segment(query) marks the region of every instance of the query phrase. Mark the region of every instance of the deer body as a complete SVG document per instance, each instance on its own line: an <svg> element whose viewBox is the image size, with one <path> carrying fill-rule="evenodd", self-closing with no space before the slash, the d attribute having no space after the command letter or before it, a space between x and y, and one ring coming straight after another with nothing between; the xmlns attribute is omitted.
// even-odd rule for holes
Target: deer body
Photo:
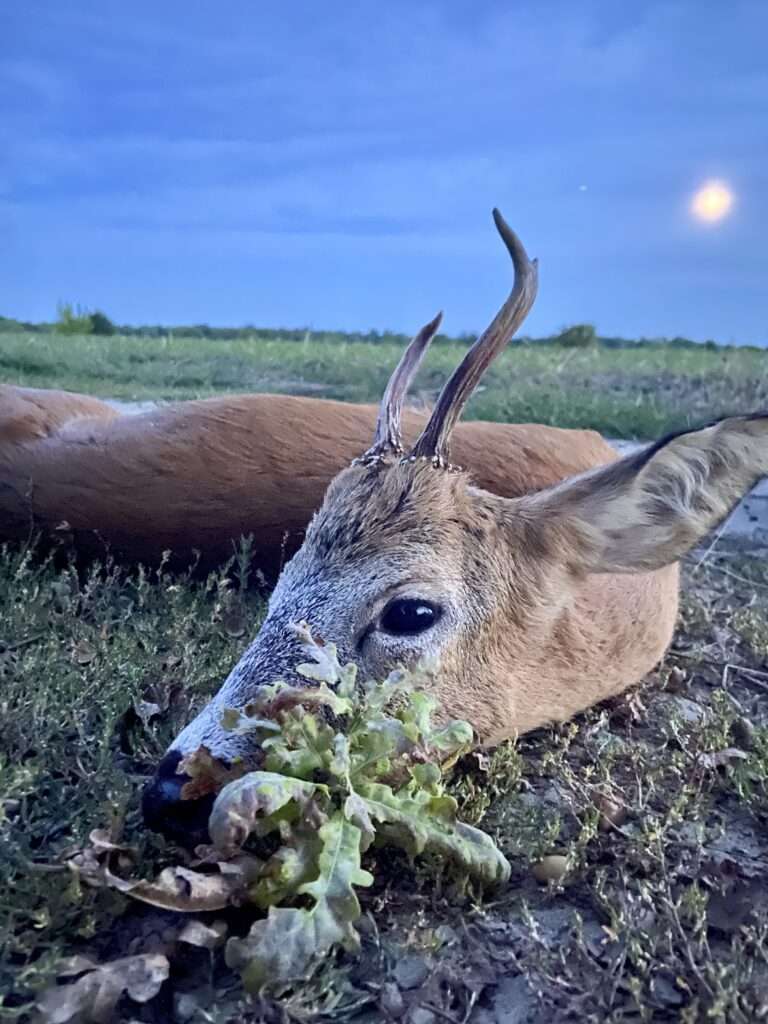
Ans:
<svg viewBox="0 0 768 1024"><path fill-rule="evenodd" d="M245 395L184 402L129 417L88 396L3 386L0 392L0 504L3 535L28 536L32 511L35 526L51 529L66 520L80 550L102 553L105 546L134 561L156 561L167 548L187 558L195 547L209 566L227 559L238 536L253 533L256 566L272 568L295 551L330 482L363 450L374 429L377 407L278 395ZM452 486L439 546L458 556L457 577L477 558L472 570L495 600L476 612L486 636L473 641L496 652L476 679L460 664L462 648L452 654L457 664L444 677L462 681L440 693L446 715L469 718L486 743L573 715L580 709L619 692L642 677L658 662L669 642L677 613L678 573L676 564L651 573L587 575L575 587L564 579L535 607L521 607L511 629L507 609L515 605L515 577L503 537L485 533L471 504L458 513L468 483L499 498L523 497L584 471L615 461L619 456L596 432L470 421L456 426L452 451L470 475L450 474ZM333 637L348 658L355 658L354 639L337 636L331 602L313 610L301 600L300 568L291 566L273 601L293 602L292 619L309 618L321 634ZM403 437L411 445L428 422L426 413L403 412ZM389 536L395 545L404 524L380 511L379 545ZM248 702L247 680L222 696L222 706ZM274 678L292 673L293 648L286 658L265 669ZM189 743L214 742L200 727L190 733ZM394 553L383 547L379 558L386 566ZM432 509L436 496L423 497L422 507ZM375 664L370 670L386 673L387 664ZM436 475L427 467L426 483Z"/></svg>
<svg viewBox="0 0 768 1024"><path fill-rule="evenodd" d="M4 533L15 523L22 535L28 534L31 509L36 525L52 529L65 520L82 546L99 552L107 544L133 560L157 560L165 548L186 555L198 547L208 565L226 559L239 535L253 533L257 565L271 565L296 549L331 480L361 452L374 429L377 407L275 395L247 395L186 402L127 417L95 399L61 392L4 387L0 388L0 458ZM482 613L489 644L497 650L483 677L472 681L459 665L445 676L464 680L457 690L440 695L447 715L470 718L487 743L550 721L567 719L580 709L621 690L653 668L669 642L677 611L677 569L674 565L651 574L586 576L578 588L549 595L545 608L510 630L504 614L512 599L508 554L496 539L479 547L479 528L469 508L462 521L456 517L457 497L451 498L444 545L468 564L479 550L480 560L474 569L499 601ZM456 460L470 469L473 484L499 497L514 498L540 490L577 473L618 459L616 453L597 433L540 426L471 422L457 425L454 441ZM411 444L428 422L425 414L406 410L402 430ZM294 568L281 589L297 594ZM394 517L386 526L396 540L401 526ZM294 618L307 618L307 609L297 600ZM316 627L333 635L333 622L319 621ZM275 678L290 671L290 665L275 664ZM352 640L343 645L349 658L355 654ZM247 691L228 700L248 702ZM509 688L510 672L520 685Z"/></svg>
<svg viewBox="0 0 768 1024"><path fill-rule="evenodd" d="M230 557L238 537L254 534L254 565L273 575L300 544L311 515L320 506L328 483L364 449L373 433L377 410L374 406L269 394L234 396L182 402L135 415L122 415L105 403L86 396L0 385L0 540L26 538L37 529L50 534L64 521L77 553L103 557L106 551L130 563L156 564L166 549L172 551L177 565L188 566L194 549L200 552L203 569L217 566ZM468 422L456 428L455 455L482 488L506 497L520 496L618 456L597 433L539 426ZM414 441L427 422L425 413L405 412L405 438Z"/></svg>
<svg viewBox="0 0 768 1024"><path fill-rule="evenodd" d="M448 380L418 438L404 446L402 412L408 387L440 322L439 316L414 337L387 385L376 422L373 445L333 479L299 550L280 575L260 630L215 697L173 742L144 796L144 813L149 825L188 840L205 832L209 807L202 800L192 807L179 797L186 778L178 769L183 757L203 745L222 760L259 758L249 735L232 734L222 726L222 711L249 703L263 685L279 679L307 685L294 669L304 653L293 624L304 620L316 634L338 646L342 660L355 660L363 677L383 679L396 666L414 667L427 660L440 665L432 683L443 716L467 718L481 743L492 744L551 721L561 720L637 682L661 657L671 637L677 606L679 557L711 529L768 468L768 416L737 417L669 439L619 460L596 448L590 452L589 468L563 479L551 460L552 483L541 487L529 477L516 492L499 495L451 464L460 434L455 424L484 372L521 323L537 294L537 268L496 210L495 222L515 265L515 282L509 298ZM502 477L525 467L525 455L510 449Z"/></svg>
<svg viewBox="0 0 768 1024"><path fill-rule="evenodd" d="M482 743L491 745L549 722L559 721L634 684L660 660L671 638L677 611L678 567L672 564L652 573L577 576L562 560L559 538L527 537L524 524L499 518L498 497L472 487L464 473L436 474L431 465L422 463L374 470L352 467L335 479L301 549L284 570L271 597L267 616L255 641L212 702L175 741L174 749L186 754L204 744L227 758L249 755L247 742L227 733L219 723L224 708L245 706L254 696L254 680L285 679L301 684L294 670L302 649L291 637L290 623L307 620L318 635L336 643L342 660L358 661L364 678L384 678L395 665L414 667L424 656L439 656L440 669L436 683L442 716L469 719ZM433 601L441 607L441 619L421 644L370 628L392 602L403 598Z"/></svg>
<svg viewBox="0 0 768 1024"><path fill-rule="evenodd" d="M441 319L432 320L411 342L390 379L375 420L372 446L363 452L359 435L374 422L372 409L317 403L328 419L296 416L279 431L268 409L312 400L234 399L189 404L128 421L83 419L54 438L38 439L41 474L30 495L37 504L70 443L90 463L76 481L84 495L113 495L103 513L119 533L141 511L170 545L170 525L184 515L204 537L216 516L271 537L299 519L302 528L322 489L326 492L297 552L281 572L260 630L213 699L173 742L143 797L146 823L189 842L205 834L210 803L181 799L185 776L177 771L182 758L203 744L221 760L259 760L251 735L225 731L221 712L250 703L262 686L280 679L307 686L295 669L304 654L293 624L305 620L315 634L338 645L341 660L355 660L363 678L382 678L398 666L415 667L426 659L440 665L431 682L443 715L468 719L481 743L489 744L567 717L636 683L661 657L671 637L677 606L679 558L723 519L768 468L768 414L735 417L661 441L620 460L595 434L456 423L484 372L515 332L536 298L537 268L496 210L496 226L512 258L516 278L508 300L447 381L429 418L403 413L405 395ZM13 491L22 491L32 456L15 461ZM111 463L97 453L107 435ZM226 504L243 501L234 518Z"/></svg>

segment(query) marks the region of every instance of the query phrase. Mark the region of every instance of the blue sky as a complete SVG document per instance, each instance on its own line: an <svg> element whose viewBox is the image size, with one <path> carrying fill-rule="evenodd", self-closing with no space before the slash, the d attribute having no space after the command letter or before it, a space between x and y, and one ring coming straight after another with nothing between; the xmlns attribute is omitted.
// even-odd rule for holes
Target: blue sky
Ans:
<svg viewBox="0 0 768 1024"><path fill-rule="evenodd" d="M5 7L0 26L0 313L31 319L52 318L58 299L99 307L120 322L194 322L412 331L442 307L448 334L483 328L509 288L509 268L489 216L497 204L541 264L541 295L524 331L543 335L573 322L592 321L603 334L684 336L750 343L768 341L768 4L763 0L636 2L581 0L334 3L143 2L27 0ZM696 224L687 211L692 191L710 177L727 179L737 196L733 214L717 226Z"/></svg>

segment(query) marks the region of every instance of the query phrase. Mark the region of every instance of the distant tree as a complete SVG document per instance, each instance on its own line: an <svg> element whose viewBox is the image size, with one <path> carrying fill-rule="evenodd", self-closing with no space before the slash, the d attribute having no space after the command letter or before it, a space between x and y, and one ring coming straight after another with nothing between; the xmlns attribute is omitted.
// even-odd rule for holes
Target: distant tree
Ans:
<svg viewBox="0 0 768 1024"><path fill-rule="evenodd" d="M100 311L96 310L90 314L91 328L91 332L96 335L105 336L112 335L116 333L115 325L107 315Z"/></svg>
<svg viewBox="0 0 768 1024"><path fill-rule="evenodd" d="M57 333L69 335L76 335L89 334L93 332L93 326L90 314L78 305L75 309L71 303L60 303L57 308L58 318L54 326Z"/></svg>
<svg viewBox="0 0 768 1024"><path fill-rule="evenodd" d="M565 329L558 335L553 338L554 343L564 347L577 348L575 347L583 348L595 346L599 343L596 331L593 325L589 324L578 324Z"/></svg>

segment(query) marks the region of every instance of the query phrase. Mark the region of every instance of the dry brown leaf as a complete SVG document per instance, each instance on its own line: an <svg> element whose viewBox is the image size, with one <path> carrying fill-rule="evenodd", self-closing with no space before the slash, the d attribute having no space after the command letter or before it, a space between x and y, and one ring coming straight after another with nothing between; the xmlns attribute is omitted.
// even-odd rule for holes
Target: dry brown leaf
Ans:
<svg viewBox="0 0 768 1024"><path fill-rule="evenodd" d="M75 955L60 962L56 972L58 978L62 978L73 977L98 968L98 963L90 958L82 955Z"/></svg>
<svg viewBox="0 0 768 1024"><path fill-rule="evenodd" d="M202 746L182 760L177 769L177 773L189 775L191 781L182 786L181 800L195 800L210 794L217 794L226 784L245 775L248 769L241 763L227 765L215 758L206 746Z"/></svg>
<svg viewBox="0 0 768 1024"><path fill-rule="evenodd" d="M735 760L745 759L749 756L744 750L734 747L730 747L716 752L700 754L699 761L705 768L717 768L727 764Z"/></svg>
<svg viewBox="0 0 768 1024"><path fill-rule="evenodd" d="M491 760L490 756L484 751L480 750L475 750L467 753L467 761L469 766L476 771L482 772L487 774L490 768Z"/></svg>
<svg viewBox="0 0 768 1024"><path fill-rule="evenodd" d="M141 721L143 726L146 728L152 718L161 715L162 711L161 707L157 703L141 699L136 699L133 703L134 710L137 716Z"/></svg>
<svg viewBox="0 0 768 1024"><path fill-rule="evenodd" d="M667 680L667 689L674 693L683 693L687 677L685 671L677 666L673 666L669 672Z"/></svg>
<svg viewBox="0 0 768 1024"><path fill-rule="evenodd" d="M601 831L608 831L623 824L627 816L627 809L621 802L605 794L599 794L595 800L595 805L599 813L599 817L598 826Z"/></svg>
<svg viewBox="0 0 768 1024"><path fill-rule="evenodd" d="M224 610L221 615L221 624L224 631L227 635L233 638L237 638L241 637L245 634L247 626L247 620L243 609L238 604Z"/></svg>
<svg viewBox="0 0 768 1024"><path fill-rule="evenodd" d="M209 926L198 920L192 920L187 922L178 936L178 941L200 948L212 950L221 946L226 938L228 927L225 921L215 921Z"/></svg>
<svg viewBox="0 0 768 1024"><path fill-rule="evenodd" d="M182 867L166 867L154 881L144 880L125 880L114 874L105 865L103 878L113 889L140 901L164 909L187 913L193 913L223 909L235 901L243 887L241 875L205 874Z"/></svg>
<svg viewBox="0 0 768 1024"><path fill-rule="evenodd" d="M72 871L86 884L92 887L102 887L108 884L105 875L105 869L108 862L127 869L137 856L133 847L116 842L108 829L94 829L89 835L90 845L71 854L65 861L66 866Z"/></svg>
<svg viewBox="0 0 768 1024"><path fill-rule="evenodd" d="M103 887L106 883L104 877L104 866L93 850L79 851L65 861L65 865L84 883L92 887Z"/></svg>
<svg viewBox="0 0 768 1024"><path fill-rule="evenodd" d="M551 881L558 882L566 875L568 861L565 855L552 854L544 857L532 867L532 872L534 876L538 881L543 883Z"/></svg>
<svg viewBox="0 0 768 1024"><path fill-rule="evenodd" d="M92 662L97 657L97 649L87 640L83 639L74 644L72 650L72 659L74 663L79 665L84 666Z"/></svg>
<svg viewBox="0 0 768 1024"><path fill-rule="evenodd" d="M116 842L111 832L107 829L93 829L89 835L89 840L97 854L103 852L124 854L136 857L136 849L128 845Z"/></svg>
<svg viewBox="0 0 768 1024"><path fill-rule="evenodd" d="M217 865L220 872L233 880L239 880L245 889L252 884L261 876L265 862L253 854L241 853L226 861L218 860Z"/></svg>
<svg viewBox="0 0 768 1024"><path fill-rule="evenodd" d="M144 1003L155 997L169 974L169 962L165 956L158 954L144 954L123 958L100 966L84 957L76 957L66 961L60 974L61 978L82 975L70 985L50 987L38 1002L40 1024L68 1024L76 1021L85 1024L105 1024L114 1019L114 1010L124 992L135 1002Z"/></svg>
<svg viewBox="0 0 768 1024"><path fill-rule="evenodd" d="M752 750L755 745L755 725L747 718L741 715L732 722L730 731L733 739L740 748L746 751Z"/></svg>

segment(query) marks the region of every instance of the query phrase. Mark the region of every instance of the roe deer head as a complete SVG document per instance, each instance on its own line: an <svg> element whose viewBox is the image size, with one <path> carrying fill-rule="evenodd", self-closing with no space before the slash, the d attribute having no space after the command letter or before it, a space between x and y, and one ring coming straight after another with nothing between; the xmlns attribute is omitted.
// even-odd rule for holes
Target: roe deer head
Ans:
<svg viewBox="0 0 768 1024"><path fill-rule="evenodd" d="M315 634L338 645L340 659L357 661L363 678L383 678L396 666L414 667L426 655L439 660L435 694L445 715L469 720L482 743L490 744L554 720L562 720L638 681L662 656L671 636L677 609L677 559L709 531L768 468L768 415L735 417L663 441L535 493L510 500L476 488L467 473L449 464L450 433L481 377L527 315L537 292L537 267L497 210L493 217L514 264L514 288L492 323L471 347L443 389L425 429L406 454L400 433L400 416L407 389L440 322L439 315L414 338L392 376L382 400L373 446L333 480L297 554L286 566L272 594L262 627L213 700L173 742L144 798L145 817L149 825L189 839L204 829L209 805L179 800L185 777L175 772L181 757L203 744L224 761L253 754L247 740L222 729L222 710L247 704L262 685L281 679L308 685L293 669L303 656L290 624L306 619Z"/></svg>

